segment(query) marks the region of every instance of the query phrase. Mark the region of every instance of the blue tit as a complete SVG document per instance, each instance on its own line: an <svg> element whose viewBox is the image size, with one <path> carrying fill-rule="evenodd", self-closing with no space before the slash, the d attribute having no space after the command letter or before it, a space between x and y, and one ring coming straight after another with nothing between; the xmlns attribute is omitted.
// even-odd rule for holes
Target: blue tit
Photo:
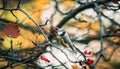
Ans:
<svg viewBox="0 0 120 69"><path fill-rule="evenodd" d="M77 51L69 36L67 32L63 29L58 29L57 31L57 35L61 37L62 37L62 38L64 42L64 43L68 44L71 49L72 49L74 53L77 53Z"/></svg>

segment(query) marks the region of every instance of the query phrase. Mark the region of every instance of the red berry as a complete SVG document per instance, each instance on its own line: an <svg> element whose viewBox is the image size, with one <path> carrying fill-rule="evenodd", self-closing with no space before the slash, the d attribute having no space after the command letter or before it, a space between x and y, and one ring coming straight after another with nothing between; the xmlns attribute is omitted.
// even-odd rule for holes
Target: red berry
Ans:
<svg viewBox="0 0 120 69"><path fill-rule="evenodd" d="M50 60L49 60L43 56L41 54L39 58L42 60L47 61L45 62L50 62Z"/></svg>
<svg viewBox="0 0 120 69"><path fill-rule="evenodd" d="M84 54L87 54L87 50L86 51L85 49Z"/></svg>
<svg viewBox="0 0 120 69"><path fill-rule="evenodd" d="M89 59L87 59L87 64L91 64L91 60Z"/></svg>
<svg viewBox="0 0 120 69"><path fill-rule="evenodd" d="M43 31L45 30L43 25L41 28Z"/></svg>
<svg viewBox="0 0 120 69"><path fill-rule="evenodd" d="M95 63L94 62L94 60L91 60L91 64Z"/></svg>
<svg viewBox="0 0 120 69"><path fill-rule="evenodd" d="M90 55L92 54L92 53L91 51L86 54Z"/></svg>
<svg viewBox="0 0 120 69"><path fill-rule="evenodd" d="M56 27L55 30L58 30L60 28Z"/></svg>

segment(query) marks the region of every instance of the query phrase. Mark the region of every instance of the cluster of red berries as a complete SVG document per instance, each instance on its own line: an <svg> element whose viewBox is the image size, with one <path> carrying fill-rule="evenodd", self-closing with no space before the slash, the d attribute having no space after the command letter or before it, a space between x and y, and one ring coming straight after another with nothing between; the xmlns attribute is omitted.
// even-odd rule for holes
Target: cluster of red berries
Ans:
<svg viewBox="0 0 120 69"><path fill-rule="evenodd" d="M88 57L86 62L89 66L89 64L93 64L94 62L95 61L89 58ZM92 52L90 51L85 50L84 53L86 55L92 55Z"/></svg>
<svg viewBox="0 0 120 69"><path fill-rule="evenodd" d="M88 66L89 64L93 64L94 62L94 60L93 60L89 58L88 57L87 62Z"/></svg>
<svg viewBox="0 0 120 69"><path fill-rule="evenodd" d="M93 53L90 51L85 50L84 53L86 55L91 55Z"/></svg>

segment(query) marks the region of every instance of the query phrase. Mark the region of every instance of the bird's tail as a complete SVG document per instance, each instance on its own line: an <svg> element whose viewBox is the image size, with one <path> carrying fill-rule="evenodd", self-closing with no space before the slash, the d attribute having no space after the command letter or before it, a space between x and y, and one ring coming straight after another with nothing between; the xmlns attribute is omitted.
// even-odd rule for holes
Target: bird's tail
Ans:
<svg viewBox="0 0 120 69"><path fill-rule="evenodd" d="M77 54L77 51L75 46L74 45L73 43L71 46L70 44L70 47L75 54Z"/></svg>

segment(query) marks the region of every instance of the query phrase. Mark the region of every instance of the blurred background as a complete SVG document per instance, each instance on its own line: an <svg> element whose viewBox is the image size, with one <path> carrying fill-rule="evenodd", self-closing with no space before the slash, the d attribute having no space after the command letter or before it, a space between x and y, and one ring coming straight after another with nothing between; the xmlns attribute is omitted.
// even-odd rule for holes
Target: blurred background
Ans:
<svg viewBox="0 0 120 69"><path fill-rule="evenodd" d="M95 9L95 8L90 7L92 8L87 8L76 15L75 18L70 19L62 28L66 30L70 36L71 39L76 47L83 51L86 50L92 51L93 52L93 56L91 57L95 60L97 58L96 54L99 53L101 45L100 40L100 28L99 19ZM119 60L120 54L120 47L119 49L120 43L120 11L119 6L120 8L120 2L118 1L114 1L114 0L107 3L104 4L106 5L100 5L101 16L102 22L104 26L104 30L106 34L115 34L116 36L109 37L109 36L104 37L103 40L104 51L105 57L109 59L106 59L104 58L100 60L96 68L97 69L119 69L120 67L120 58ZM20 34L17 38L13 38L13 48L17 50L22 49L30 48L34 47L34 44L30 41L36 41L34 42L41 43L45 41L45 40L44 36L38 31L38 29L34 23L23 13L18 9L19 10L14 10L11 12L10 10L6 10L3 8L4 6L3 0L0 0L0 47L2 50L6 50L10 48L10 38L4 33L4 29L7 24L10 23L14 23L19 25L20 33ZM68 14L64 15L60 13L60 11L66 13L70 11L71 9L73 10L80 6L85 6L83 5L90 3L88 2L92 2L92 0L80 0L82 1L77 0L22 0L20 4L20 8L21 8L31 17L39 24L43 24L47 21L46 20L51 18L52 15L52 26L55 27L62 21L65 16L70 15ZM70 69L80 69L79 65L75 64L72 64L64 60L65 58L66 57L61 57L60 54L63 55L62 53L57 50L54 50L53 48L53 53L55 54L57 58L61 60L61 62L67 62L68 65ZM6 7L10 9L15 8L17 7L19 0L4 0ZM44 27L45 29L45 33L47 36L50 32L51 23L49 23ZM58 62L54 61L53 57L51 57L49 53L45 53L45 56L49 58L50 59L52 64L54 64ZM23 64L12 69L27 69L27 67ZM56 45L56 46L60 46L61 49L65 48L60 45L58 40L54 39L52 40L53 44L55 41ZM4 65L7 62L0 62L0 66ZM55 8L56 4L59 7ZM44 67L44 61L42 64L43 64ZM45 68L48 69L52 69L50 68ZM10 69L12 68L8 68L6 69ZM40 61L42 60L37 60Z"/></svg>

